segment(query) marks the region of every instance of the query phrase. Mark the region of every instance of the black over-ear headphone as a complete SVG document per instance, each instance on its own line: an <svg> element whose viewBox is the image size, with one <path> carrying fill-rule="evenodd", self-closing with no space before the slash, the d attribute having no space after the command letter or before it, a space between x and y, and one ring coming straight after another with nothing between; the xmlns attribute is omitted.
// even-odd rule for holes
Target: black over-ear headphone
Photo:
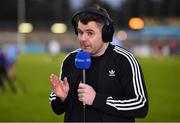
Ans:
<svg viewBox="0 0 180 123"><path fill-rule="evenodd" d="M78 34L77 28L78 24L78 20L77 18L80 14L85 13L90 13L102 16L105 20L106 21L102 29L102 38L104 42L111 42L113 37L114 31L113 21L109 16L109 15L99 11L97 9L93 8L84 8L80 10L75 13L72 17L72 25L74 26L75 34Z"/></svg>

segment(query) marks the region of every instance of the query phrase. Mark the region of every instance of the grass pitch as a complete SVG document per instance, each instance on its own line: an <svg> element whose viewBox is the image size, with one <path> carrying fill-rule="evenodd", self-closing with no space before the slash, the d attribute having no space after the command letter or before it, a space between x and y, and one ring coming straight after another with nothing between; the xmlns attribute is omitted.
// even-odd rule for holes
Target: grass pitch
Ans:
<svg viewBox="0 0 180 123"><path fill-rule="evenodd" d="M14 82L18 91L17 94L12 93L7 83L5 83L6 91L0 91L0 121L4 122L11 121L16 121L31 122L35 121L37 122L44 121L42 122L54 121L58 122L63 120L63 115L58 116L52 112L51 107L48 100L51 89L49 78L50 74L53 73L59 75L60 66L65 54L62 54L56 57L52 57L47 54L36 55L32 54L21 54L15 67L16 76L16 80ZM161 59L152 57L150 58L138 58L138 60L141 65L144 75L148 92L149 100L149 112L146 118L141 119L137 119L137 121L180 121L180 95L180 76L179 72L180 68L180 57L166 57Z"/></svg>

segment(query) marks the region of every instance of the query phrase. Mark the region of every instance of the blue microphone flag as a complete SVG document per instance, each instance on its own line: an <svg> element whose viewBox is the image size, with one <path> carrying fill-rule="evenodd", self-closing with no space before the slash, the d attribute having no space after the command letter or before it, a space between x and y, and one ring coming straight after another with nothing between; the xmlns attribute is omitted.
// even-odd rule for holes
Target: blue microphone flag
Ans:
<svg viewBox="0 0 180 123"><path fill-rule="evenodd" d="M89 68L91 64L91 58L89 53L84 51L81 51L77 53L75 59L75 64L76 68L81 69L89 69Z"/></svg>

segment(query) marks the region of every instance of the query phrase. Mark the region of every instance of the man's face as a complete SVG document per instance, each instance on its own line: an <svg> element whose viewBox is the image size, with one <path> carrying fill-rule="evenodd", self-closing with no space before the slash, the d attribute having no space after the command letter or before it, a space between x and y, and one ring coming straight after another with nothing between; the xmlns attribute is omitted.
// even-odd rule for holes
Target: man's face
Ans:
<svg viewBox="0 0 180 123"><path fill-rule="evenodd" d="M104 42L103 43L102 36L102 25L95 22L96 21L91 21L85 25L86 24L84 24L79 21L77 31L78 29L78 38L80 42L80 45L83 51L87 51L88 52L93 56L97 56L102 50Z"/></svg>

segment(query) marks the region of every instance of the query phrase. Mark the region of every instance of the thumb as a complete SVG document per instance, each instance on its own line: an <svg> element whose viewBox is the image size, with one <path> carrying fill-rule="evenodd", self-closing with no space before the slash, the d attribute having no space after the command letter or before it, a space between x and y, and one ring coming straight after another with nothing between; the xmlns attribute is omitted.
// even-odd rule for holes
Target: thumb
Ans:
<svg viewBox="0 0 180 123"><path fill-rule="evenodd" d="M63 82L64 85L67 85L68 83L67 77L64 77Z"/></svg>

